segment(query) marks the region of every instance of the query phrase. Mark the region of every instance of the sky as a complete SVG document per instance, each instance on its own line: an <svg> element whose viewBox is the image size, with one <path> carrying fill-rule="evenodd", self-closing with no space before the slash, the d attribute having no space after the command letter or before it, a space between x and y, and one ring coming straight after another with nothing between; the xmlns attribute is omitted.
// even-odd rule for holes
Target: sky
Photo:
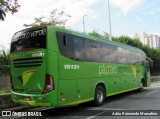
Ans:
<svg viewBox="0 0 160 119"><path fill-rule="evenodd" d="M108 4L108 0L19 0L19 3L21 6L18 12L12 15L8 12L5 21L0 21L0 49L9 49L11 40L14 33L25 28L22 24L29 24L34 22L35 17L45 16L49 16L50 12L56 8L59 12L63 11L71 16L66 23L66 28L72 29L76 31L83 32L83 17L84 15L85 27L86 33L92 32L94 30L100 33L104 33L105 32L109 33L109 19ZM111 23L111 27L112 35L115 36L128 35L132 35L135 33L140 33L144 31L154 34L160 35L160 9L159 4L160 6L160 0L109 0L110 6Z"/></svg>

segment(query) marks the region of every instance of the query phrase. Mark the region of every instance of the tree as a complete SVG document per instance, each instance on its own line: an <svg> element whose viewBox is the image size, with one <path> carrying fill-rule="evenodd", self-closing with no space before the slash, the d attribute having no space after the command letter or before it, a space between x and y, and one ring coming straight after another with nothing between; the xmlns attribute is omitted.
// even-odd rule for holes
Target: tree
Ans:
<svg viewBox="0 0 160 119"><path fill-rule="evenodd" d="M4 21L5 17L6 17L6 13L9 12L11 12L13 14L17 12L18 12L18 10L20 7L19 3L18 5L18 0L0 0L0 20Z"/></svg>
<svg viewBox="0 0 160 119"><path fill-rule="evenodd" d="M90 35L96 37L101 37L103 36L94 30L92 32L88 33Z"/></svg>
<svg viewBox="0 0 160 119"><path fill-rule="evenodd" d="M105 32L102 34L98 33L98 32L94 30L91 32L87 34L95 37L105 38L103 39L109 39L109 34Z"/></svg>
<svg viewBox="0 0 160 119"><path fill-rule="evenodd" d="M62 17L71 17L71 16L64 13L64 11L58 12L56 8L55 10L53 10L48 18L44 16L39 17L35 17L34 19L34 23L28 24L24 24L25 27L31 27L45 25L56 25L54 26L61 25L65 25L65 24L67 20L68 19L63 19L62 21Z"/></svg>
<svg viewBox="0 0 160 119"><path fill-rule="evenodd" d="M10 74L9 60L9 52L6 51L8 50L0 49L0 73L2 73L6 75L6 74ZM5 47L1 46L0 47L4 48Z"/></svg>
<svg viewBox="0 0 160 119"><path fill-rule="evenodd" d="M139 40L140 39L132 38L131 38L127 36L121 36L119 37L113 37L112 39L115 41L120 42L125 44L130 45L134 47L138 47L138 48L142 49L143 45Z"/></svg>
<svg viewBox="0 0 160 119"><path fill-rule="evenodd" d="M110 35L110 34L106 32L105 31L103 36L105 39L109 39Z"/></svg>
<svg viewBox="0 0 160 119"><path fill-rule="evenodd" d="M115 41L126 44L128 44L129 40L132 40L127 36L121 36L119 37L113 37L112 40Z"/></svg>

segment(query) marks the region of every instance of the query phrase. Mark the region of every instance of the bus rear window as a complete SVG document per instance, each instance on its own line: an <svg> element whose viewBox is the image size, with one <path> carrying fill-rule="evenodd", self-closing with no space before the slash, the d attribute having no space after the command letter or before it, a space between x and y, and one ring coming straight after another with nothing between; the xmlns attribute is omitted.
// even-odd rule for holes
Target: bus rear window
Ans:
<svg viewBox="0 0 160 119"><path fill-rule="evenodd" d="M11 43L11 52L21 51L25 50L29 50L41 48L46 48L46 33L47 29L45 28L39 28L35 29L29 29L18 32L13 36Z"/></svg>

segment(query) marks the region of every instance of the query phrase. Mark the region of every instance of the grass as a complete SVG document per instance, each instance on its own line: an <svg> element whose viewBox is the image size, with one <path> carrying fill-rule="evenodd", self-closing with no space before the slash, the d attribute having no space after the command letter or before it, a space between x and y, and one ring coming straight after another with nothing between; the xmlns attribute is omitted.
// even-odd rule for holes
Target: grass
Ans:
<svg viewBox="0 0 160 119"><path fill-rule="evenodd" d="M10 91L8 90L0 90L0 95L8 93L10 93Z"/></svg>

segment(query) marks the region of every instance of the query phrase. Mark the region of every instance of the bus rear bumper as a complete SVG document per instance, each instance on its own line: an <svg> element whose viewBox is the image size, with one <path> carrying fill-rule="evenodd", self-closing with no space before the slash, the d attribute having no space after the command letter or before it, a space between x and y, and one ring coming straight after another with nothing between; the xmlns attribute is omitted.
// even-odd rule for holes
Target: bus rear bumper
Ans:
<svg viewBox="0 0 160 119"><path fill-rule="evenodd" d="M12 91L12 100L17 103L24 105L33 106L48 106L46 107L51 106L51 102L50 104L49 99L48 101L46 97L47 93L46 95L44 94L25 94L17 93Z"/></svg>

